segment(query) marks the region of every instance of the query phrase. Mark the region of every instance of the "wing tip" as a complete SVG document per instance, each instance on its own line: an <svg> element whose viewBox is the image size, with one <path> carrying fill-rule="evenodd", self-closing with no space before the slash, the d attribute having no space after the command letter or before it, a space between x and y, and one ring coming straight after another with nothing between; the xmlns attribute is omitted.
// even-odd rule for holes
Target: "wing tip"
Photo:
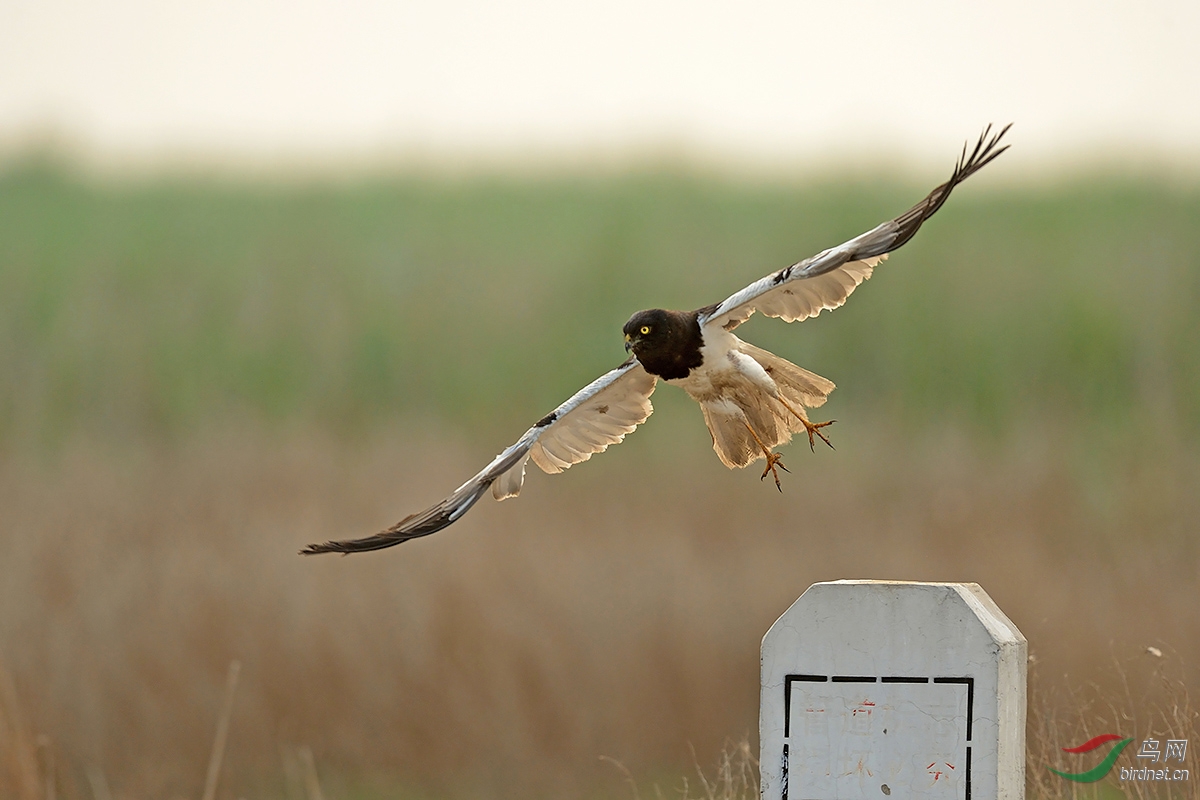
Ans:
<svg viewBox="0 0 1200 800"><path fill-rule="evenodd" d="M330 540L322 543L316 543L310 544L298 551L298 555L307 556L329 553L340 553L344 555L353 551L345 546L346 542Z"/></svg>
<svg viewBox="0 0 1200 800"><path fill-rule="evenodd" d="M299 551L299 555L308 556L332 553L338 553L344 555L385 549L434 532L441 529L437 527L433 530L423 531L411 534L401 533L391 529L372 536L358 539L340 540L332 540L321 543L310 544Z"/></svg>
<svg viewBox="0 0 1200 800"><path fill-rule="evenodd" d="M967 143L964 143L963 151L951 179L948 183L950 188L966 179L992 161L1012 146L1007 144L997 150L996 146L1013 126L1014 122L1009 122L989 139L994 123L987 123L968 159L966 154Z"/></svg>
<svg viewBox="0 0 1200 800"><path fill-rule="evenodd" d="M346 555L353 553L366 552L388 548L437 531L449 525L454 519L447 519L443 516L426 521L424 525L418 524L406 530L404 526L419 516L414 514L409 516L387 529L371 536L356 539L332 540L321 543L310 544L299 551L299 555L307 556L331 553Z"/></svg>
<svg viewBox="0 0 1200 800"><path fill-rule="evenodd" d="M896 237L888 246L888 251L895 250L907 243L916 233L924 222L934 215L946 201L955 187L992 162L1009 148L1009 144L996 148L1003 137L1014 125L1010 122L993 135L993 123L987 124L973 148L968 152L969 141L965 143L950 178L932 191L920 202L892 221L897 225Z"/></svg>

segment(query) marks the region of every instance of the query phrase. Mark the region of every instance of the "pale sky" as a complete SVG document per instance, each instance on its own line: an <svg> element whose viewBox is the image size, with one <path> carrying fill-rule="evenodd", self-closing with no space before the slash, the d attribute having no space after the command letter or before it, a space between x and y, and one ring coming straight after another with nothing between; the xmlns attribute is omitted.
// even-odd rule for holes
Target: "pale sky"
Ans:
<svg viewBox="0 0 1200 800"><path fill-rule="evenodd" d="M807 2L635 2L575 3L559 1L233 0L0 0L0 152L12 152L31 140L52 136L91 158L138 162L207 161L338 164L385 161L443 163L602 160L646 153L757 165L846 162L865 152L940 165L988 122L1016 122L1012 137L1028 164L1118 155L1124 159L1200 164L1200 0L1012 0L997 2L866 0Z"/></svg>

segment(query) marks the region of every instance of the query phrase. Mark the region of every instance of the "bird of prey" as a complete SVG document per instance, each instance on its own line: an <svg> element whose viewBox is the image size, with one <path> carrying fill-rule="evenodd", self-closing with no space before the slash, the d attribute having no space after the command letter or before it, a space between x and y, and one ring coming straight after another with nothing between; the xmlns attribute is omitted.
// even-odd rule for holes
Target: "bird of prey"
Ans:
<svg viewBox="0 0 1200 800"><path fill-rule="evenodd" d="M840 306L890 253L905 244L944 203L954 188L1008 149L997 145L1011 125L992 135L989 125L969 154L966 145L949 179L904 213L848 241L764 277L718 303L688 312L655 309L636 312L623 327L626 350L633 353L624 363L589 384L535 424L475 476L434 505L371 537L309 545L302 554L363 552L382 549L437 532L461 518L489 489L497 501L518 495L529 459L547 473L558 473L619 442L652 414L650 398L659 378L684 390L700 405L718 457L729 468L744 467L762 458L767 462L762 477L772 474L778 488L782 457L772 449L788 442L794 433L805 432L813 449L815 437L832 446L822 429L833 422L811 423L805 410L821 406L835 387L830 381L738 338L733 331L756 312L790 322L807 319Z"/></svg>

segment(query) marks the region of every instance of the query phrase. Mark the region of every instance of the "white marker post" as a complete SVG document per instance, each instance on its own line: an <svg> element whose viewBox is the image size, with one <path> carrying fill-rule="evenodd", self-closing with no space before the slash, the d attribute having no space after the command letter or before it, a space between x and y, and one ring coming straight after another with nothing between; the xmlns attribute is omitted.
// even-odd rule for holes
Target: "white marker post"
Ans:
<svg viewBox="0 0 1200 800"><path fill-rule="evenodd" d="M766 800L882 800L890 796L971 800L1023 800L1027 647L1025 638L977 584L873 581L838 581L813 584L774 624L764 638L762 648L760 726L762 797Z"/></svg>

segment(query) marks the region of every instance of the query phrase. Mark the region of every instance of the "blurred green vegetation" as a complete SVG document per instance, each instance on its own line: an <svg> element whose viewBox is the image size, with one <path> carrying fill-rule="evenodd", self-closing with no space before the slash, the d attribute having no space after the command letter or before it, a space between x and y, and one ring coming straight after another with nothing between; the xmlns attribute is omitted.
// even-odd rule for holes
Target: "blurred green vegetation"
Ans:
<svg viewBox="0 0 1200 800"><path fill-rule="evenodd" d="M90 181L44 163L10 164L0 179L0 447L52 444L80 431L172 437L237 414L274 424L313 423L350 436L406 415L435 416L470 430L520 430L624 356L619 328L633 311L652 306L691 308L716 301L761 275L844 240L907 208L930 188L897 182L797 185L741 183L678 173L643 173L604 178L420 178L285 186L188 178L119 183ZM830 409L865 408L917 427L948 416L985 432L1003 433L1035 416L1067 419L1084 426L1139 425L1151 414L1186 437L1200 432L1200 192L1130 179L1098 178L1039 189L989 188L987 170L964 186L915 239L892 257L843 309L796 326L755 318L738 333L837 382Z"/></svg>

